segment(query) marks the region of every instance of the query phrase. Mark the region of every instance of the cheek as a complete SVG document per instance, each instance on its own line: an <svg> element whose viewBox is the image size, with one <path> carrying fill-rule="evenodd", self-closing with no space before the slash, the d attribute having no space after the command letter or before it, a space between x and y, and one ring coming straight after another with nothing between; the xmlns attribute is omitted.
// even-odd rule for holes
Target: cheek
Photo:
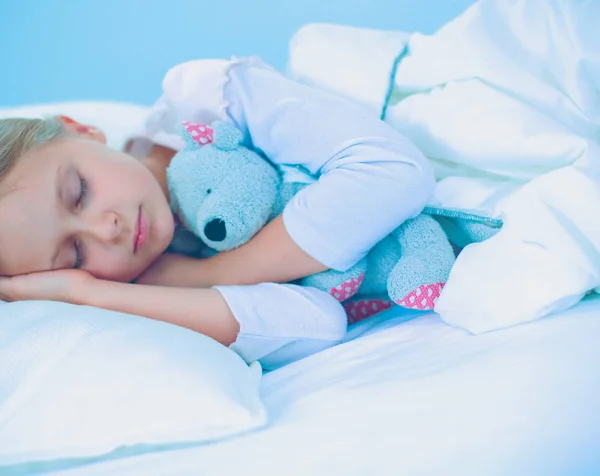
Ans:
<svg viewBox="0 0 600 476"><path fill-rule="evenodd" d="M123 282L129 282L137 276L140 265L130 258L123 256L118 253L112 253L102 250L96 252L90 251L86 257L85 271L86 270L98 279Z"/></svg>
<svg viewBox="0 0 600 476"><path fill-rule="evenodd" d="M125 253L124 255L116 250L110 250L98 249L94 254L91 250L86 258L85 270L97 278L105 280L121 282L131 282L143 272L162 254L161 250L148 249L146 253L140 254L135 256Z"/></svg>

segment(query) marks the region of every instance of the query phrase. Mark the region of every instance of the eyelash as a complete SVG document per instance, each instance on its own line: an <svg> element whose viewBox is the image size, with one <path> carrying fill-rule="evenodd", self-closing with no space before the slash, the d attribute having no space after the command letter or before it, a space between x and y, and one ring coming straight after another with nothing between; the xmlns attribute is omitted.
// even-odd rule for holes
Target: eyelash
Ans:
<svg viewBox="0 0 600 476"><path fill-rule="evenodd" d="M87 195L87 189L88 189L86 180L82 178L80 178L80 193L76 201L75 206L79 207Z"/></svg>
<svg viewBox="0 0 600 476"><path fill-rule="evenodd" d="M74 241L74 247L76 254L76 260L74 265L74 269L79 269L81 268L82 260L82 256L79 249L79 246L77 242L78 241Z"/></svg>
<svg viewBox="0 0 600 476"><path fill-rule="evenodd" d="M86 180L80 177L80 192L75 204L79 208L87 195L88 189ZM81 268L82 260L83 262L81 251L80 253L80 248L76 240L75 240L73 245L75 250L76 259L75 263L74 268L77 269Z"/></svg>

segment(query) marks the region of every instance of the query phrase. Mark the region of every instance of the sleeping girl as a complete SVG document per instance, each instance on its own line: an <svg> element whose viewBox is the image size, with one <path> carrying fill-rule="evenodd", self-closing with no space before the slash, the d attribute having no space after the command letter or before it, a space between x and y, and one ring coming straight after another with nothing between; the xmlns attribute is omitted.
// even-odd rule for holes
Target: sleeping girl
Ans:
<svg viewBox="0 0 600 476"><path fill-rule="evenodd" d="M63 116L40 119L0 119L0 237L0 298L9 301L32 299L55 300L99 307L165 321L200 332L228 345L249 361L258 359L274 365L301 357L339 342L346 330L346 317L340 303L323 291L284 283L328 269L347 270L362 258L375 244L403 222L419 214L434 191L434 174L421 152L403 136L357 104L291 80L255 59L199 60L177 65L165 75L163 91L144 124L122 152L108 147L102 131ZM209 123L217 119L230 122L243 132L245 144L263 152L274 164L302 165L320 179L300 192L279 215L242 247L203 259L165 252L174 237L175 220L170 207L165 172L174 153L183 146L175 130L182 121Z"/></svg>

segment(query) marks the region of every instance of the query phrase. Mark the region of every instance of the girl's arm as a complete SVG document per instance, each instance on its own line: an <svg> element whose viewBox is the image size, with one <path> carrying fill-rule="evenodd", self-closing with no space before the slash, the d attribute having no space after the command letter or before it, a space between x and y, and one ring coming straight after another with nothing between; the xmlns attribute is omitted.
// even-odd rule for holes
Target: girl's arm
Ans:
<svg viewBox="0 0 600 476"><path fill-rule="evenodd" d="M347 323L346 315L341 305L326 293L313 288L267 283L250 286L228 286L209 289L197 289L140 285L98 280L82 270L61 270L11 277L0 277L0 298L7 301L28 300L54 300L83 305L91 305L109 310L137 315L178 325L206 335L230 347L249 362L259 359L265 367L278 366L306 356L335 344L344 337Z"/></svg>
<svg viewBox="0 0 600 476"><path fill-rule="evenodd" d="M80 292L79 303L146 317L170 323L202 333L230 347L248 362L260 360L264 368L273 368L281 366L332 346L342 340L346 332L347 318L342 306L329 295L316 289L296 286L267 283L251 286L227 286L209 289L197 289L139 285L96 280L95 285Z"/></svg>
<svg viewBox="0 0 600 476"><path fill-rule="evenodd" d="M276 282L283 283L326 270L325 266L305 252L294 242L287 232L281 215L273 220L251 240L243 246L232 252L222 252L212 258L199 259L178 254L164 254L140 276L136 279L136 283L166 286L207 288L218 285L235 285L254 284L260 282Z"/></svg>
<svg viewBox="0 0 600 476"><path fill-rule="evenodd" d="M198 282L218 284L251 284L265 281L288 282L329 269L302 249L290 236L284 224L283 216L280 215L263 228L256 236L244 245L229 252L222 252L209 259L204 263L197 263L189 265L190 282Z"/></svg>
<svg viewBox="0 0 600 476"><path fill-rule="evenodd" d="M377 118L376 114L340 97L297 83L270 69L251 61L228 62L199 60L179 65L168 73L163 84L164 94L155 113L149 122L155 130L173 130L178 121L209 122L216 119L232 121L244 134L246 144L259 150L274 163L300 165L320 179L295 196L280 216L242 247L216 256L194 266L192 261L183 274L191 286L207 286L213 284L247 284L265 281L287 282L328 268L346 270L363 257L375 244L403 222L419 213L432 195L434 184L433 172L422 153L401 134Z"/></svg>
<svg viewBox="0 0 600 476"><path fill-rule="evenodd" d="M131 284L100 280L94 280L92 286L76 291L71 299L73 303L93 306L110 310L141 316L174 324L206 335L228 346L236 341L239 331L239 324L220 292L215 289L201 289L166 287Z"/></svg>

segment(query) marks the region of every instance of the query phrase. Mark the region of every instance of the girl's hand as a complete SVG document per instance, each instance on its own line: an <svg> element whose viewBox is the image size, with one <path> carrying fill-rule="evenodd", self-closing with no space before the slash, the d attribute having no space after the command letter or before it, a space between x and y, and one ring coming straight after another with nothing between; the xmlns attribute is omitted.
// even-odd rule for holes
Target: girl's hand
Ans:
<svg viewBox="0 0 600 476"><path fill-rule="evenodd" d="M85 271L74 269L41 272L11 277L0 277L0 299L10 302L24 300L47 300L60 301L78 304L86 289L90 287L96 280L92 275Z"/></svg>

